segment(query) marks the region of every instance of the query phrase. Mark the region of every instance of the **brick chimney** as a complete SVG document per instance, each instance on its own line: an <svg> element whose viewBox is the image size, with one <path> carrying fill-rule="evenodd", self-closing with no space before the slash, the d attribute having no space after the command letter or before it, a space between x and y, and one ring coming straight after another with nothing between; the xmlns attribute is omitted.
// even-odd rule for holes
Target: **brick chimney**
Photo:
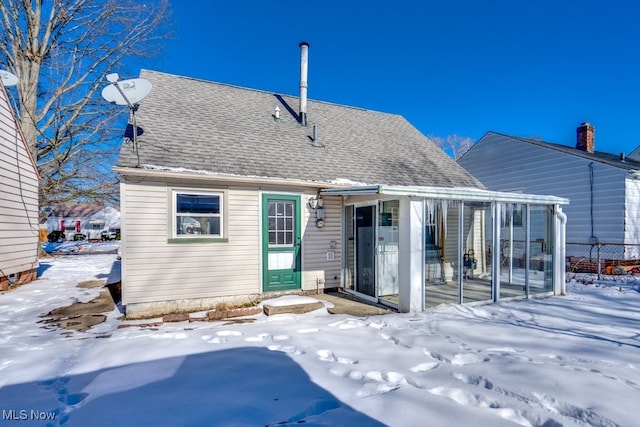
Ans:
<svg viewBox="0 0 640 427"><path fill-rule="evenodd" d="M576 148L580 150L585 151L590 153L594 153L595 149L595 127L587 122L583 122L577 129L577 137Z"/></svg>

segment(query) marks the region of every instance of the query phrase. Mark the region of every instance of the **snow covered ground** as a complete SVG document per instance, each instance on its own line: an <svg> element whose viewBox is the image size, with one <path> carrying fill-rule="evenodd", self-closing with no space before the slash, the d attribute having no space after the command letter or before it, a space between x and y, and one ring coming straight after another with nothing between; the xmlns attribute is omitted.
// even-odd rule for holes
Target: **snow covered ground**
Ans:
<svg viewBox="0 0 640 427"><path fill-rule="evenodd" d="M118 329L120 311L109 312L107 321L83 333L45 327L41 315L75 301L90 301L101 290L76 288L77 282L107 277L119 267L113 254L62 256L41 262L41 279L0 295L0 425L75 426L270 426L274 425L357 426L629 426L638 425L637 405L640 394L640 287L634 279L585 285L574 280L568 286L569 296L480 306L441 306L423 314L394 314L364 318L328 314L325 309L299 315L256 316L252 323L234 321L166 323L156 328L131 327Z"/></svg>

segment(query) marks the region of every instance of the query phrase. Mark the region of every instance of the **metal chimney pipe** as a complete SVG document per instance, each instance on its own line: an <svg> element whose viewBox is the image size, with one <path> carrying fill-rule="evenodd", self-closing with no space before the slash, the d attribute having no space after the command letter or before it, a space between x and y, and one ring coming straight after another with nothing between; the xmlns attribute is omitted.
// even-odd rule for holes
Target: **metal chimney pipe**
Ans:
<svg viewBox="0 0 640 427"><path fill-rule="evenodd" d="M299 121L302 126L307 126L307 91L308 61L308 52L309 44L303 41L298 45L301 49L300 66L300 85L299 108Z"/></svg>

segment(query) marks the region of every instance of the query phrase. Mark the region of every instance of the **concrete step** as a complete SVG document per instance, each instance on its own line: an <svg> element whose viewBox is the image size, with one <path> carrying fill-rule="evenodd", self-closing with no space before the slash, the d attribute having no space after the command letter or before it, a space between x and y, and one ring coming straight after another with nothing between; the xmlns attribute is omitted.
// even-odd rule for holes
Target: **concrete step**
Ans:
<svg viewBox="0 0 640 427"><path fill-rule="evenodd" d="M263 310L266 315L270 315L287 313L292 314L300 314L324 308L324 304L321 302L311 302L307 303L286 305L270 305L266 304L263 306Z"/></svg>

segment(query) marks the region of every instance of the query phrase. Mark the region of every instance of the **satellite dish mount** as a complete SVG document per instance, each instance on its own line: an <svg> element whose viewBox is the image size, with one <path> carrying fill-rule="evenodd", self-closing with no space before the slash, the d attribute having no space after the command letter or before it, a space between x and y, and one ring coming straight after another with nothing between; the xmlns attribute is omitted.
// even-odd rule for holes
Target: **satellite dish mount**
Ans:
<svg viewBox="0 0 640 427"><path fill-rule="evenodd" d="M116 73L106 75L107 80L111 83L102 90L102 96L107 102L114 103L118 105L128 106L131 114L133 127L132 138L134 152L138 155L138 150L137 141L138 131L135 113L139 106L139 102L147 96L151 90L152 86L148 80L137 78L138 79L119 80L119 75ZM139 155L138 158L138 163L135 167L139 166Z"/></svg>

